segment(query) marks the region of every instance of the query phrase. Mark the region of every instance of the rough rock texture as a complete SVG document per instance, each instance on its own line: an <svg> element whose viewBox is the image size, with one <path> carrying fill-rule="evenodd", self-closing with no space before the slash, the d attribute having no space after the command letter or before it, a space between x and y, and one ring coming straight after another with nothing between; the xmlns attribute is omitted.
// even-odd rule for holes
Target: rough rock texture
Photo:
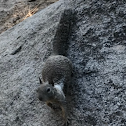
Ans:
<svg viewBox="0 0 126 126"><path fill-rule="evenodd" d="M126 126L126 4L123 0L119 1L111 0L112 1L104 0L76 0L73 4L72 0L69 5L75 12L75 19L69 41L70 42L67 56L72 60L74 68L74 74L72 79L72 83L70 86L68 99L70 126ZM59 126L62 124L61 111L55 112L49 109L45 104L38 101L35 91L39 85L38 78L41 72L43 62L50 54L52 47L52 43L57 26L60 17L60 13L65 9L64 2L61 0L43 10L0 35L0 126L19 126L17 125L25 126ZM16 48L19 50L15 52Z"/></svg>

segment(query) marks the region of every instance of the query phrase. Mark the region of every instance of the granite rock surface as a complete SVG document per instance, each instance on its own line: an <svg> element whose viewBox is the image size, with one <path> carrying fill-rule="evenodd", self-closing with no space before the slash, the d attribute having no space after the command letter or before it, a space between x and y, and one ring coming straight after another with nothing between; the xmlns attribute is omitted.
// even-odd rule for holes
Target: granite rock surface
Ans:
<svg viewBox="0 0 126 126"><path fill-rule="evenodd" d="M44 61L46 60L51 53L52 49L52 44L55 34L61 13L67 8L71 8L75 12L73 24L69 38L69 43L67 53L67 57L71 59L74 71L73 73L72 82L69 88L68 98L68 103L70 126L126 126L126 4L124 0L119 1L111 0L113 1L103 0L78 0L70 1L64 5L64 1L60 0L39 12L0 35L0 126L59 126L63 123L60 111L53 111L45 104L37 99L36 94L36 90L39 85L38 77L41 76L41 72Z"/></svg>

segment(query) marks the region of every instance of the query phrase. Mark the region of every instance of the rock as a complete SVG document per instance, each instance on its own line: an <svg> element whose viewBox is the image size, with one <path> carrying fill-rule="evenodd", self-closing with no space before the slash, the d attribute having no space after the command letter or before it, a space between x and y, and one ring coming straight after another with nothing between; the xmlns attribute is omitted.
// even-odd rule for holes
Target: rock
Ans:
<svg viewBox="0 0 126 126"><path fill-rule="evenodd" d="M70 126L103 126L114 125L112 126L126 125L126 84L126 45L126 18L124 17L126 10L126 5L124 1L90 0L75 0L74 3L72 1L67 4L67 6L64 6L64 1L60 0L29 18L10 29L0 35L0 81L1 79L0 88L0 122L3 126L7 126L11 125L15 126L19 125L23 126L27 125L42 126L58 126L62 124L62 120L60 111L56 112L49 109L43 102L39 102L36 96L36 90L39 85L38 77L41 76L41 72L44 60L51 54L53 38L54 38L57 27L59 21L60 15L66 7L72 8L75 12L75 16L73 25L69 40L69 47L67 53L67 57L70 58L73 63L74 71L72 82L69 89L68 103ZM12 52L16 51L16 53Z"/></svg>

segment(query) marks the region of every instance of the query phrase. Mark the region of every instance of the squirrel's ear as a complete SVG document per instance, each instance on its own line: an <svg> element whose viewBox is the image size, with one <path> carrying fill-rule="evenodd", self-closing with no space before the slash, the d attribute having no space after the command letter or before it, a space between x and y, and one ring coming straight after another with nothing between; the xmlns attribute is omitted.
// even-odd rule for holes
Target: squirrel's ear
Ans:
<svg viewBox="0 0 126 126"><path fill-rule="evenodd" d="M42 83L42 81L40 77L39 76L39 81L41 85Z"/></svg>

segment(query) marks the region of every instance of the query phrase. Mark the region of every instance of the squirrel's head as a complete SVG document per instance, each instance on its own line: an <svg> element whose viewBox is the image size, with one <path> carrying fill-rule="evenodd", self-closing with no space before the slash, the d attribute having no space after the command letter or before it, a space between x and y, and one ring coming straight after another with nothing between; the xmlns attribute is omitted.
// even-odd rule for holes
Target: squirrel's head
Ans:
<svg viewBox="0 0 126 126"><path fill-rule="evenodd" d="M44 102L49 101L53 99L54 99L54 89L52 85L47 82L46 83L42 83L41 79L39 77L40 84L41 84L39 88L37 90L38 99L41 101L46 101Z"/></svg>

